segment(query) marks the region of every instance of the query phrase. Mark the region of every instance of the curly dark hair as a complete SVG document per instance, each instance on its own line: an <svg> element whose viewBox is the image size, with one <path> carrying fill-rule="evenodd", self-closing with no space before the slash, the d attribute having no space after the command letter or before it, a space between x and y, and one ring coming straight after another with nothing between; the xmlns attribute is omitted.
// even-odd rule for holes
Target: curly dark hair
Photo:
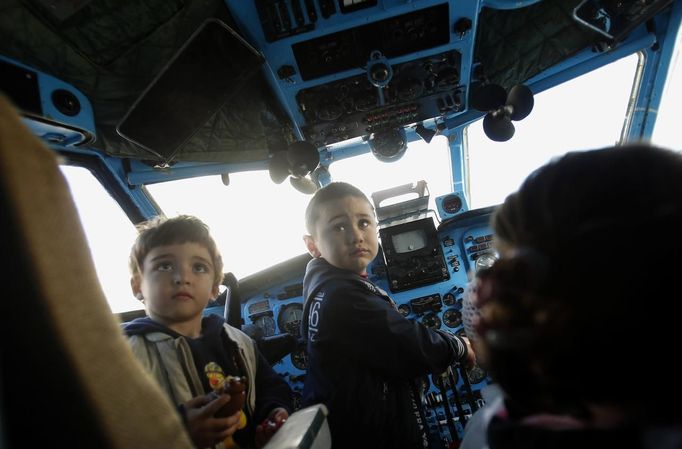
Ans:
<svg viewBox="0 0 682 449"><path fill-rule="evenodd" d="M678 318L672 310L680 296L676 278L682 257L682 154L643 144L633 145L570 153L543 166L529 176L517 192L509 195L493 216L492 223L501 257L491 269L479 274L483 307L480 331L486 352L488 369L513 400L528 412L556 412L588 416L587 404L610 405L655 419L681 413L675 409L681 396L676 380L664 394L671 410L662 407L659 395L647 392L650 372L663 373L671 379L678 379L680 371L675 360Z"/></svg>

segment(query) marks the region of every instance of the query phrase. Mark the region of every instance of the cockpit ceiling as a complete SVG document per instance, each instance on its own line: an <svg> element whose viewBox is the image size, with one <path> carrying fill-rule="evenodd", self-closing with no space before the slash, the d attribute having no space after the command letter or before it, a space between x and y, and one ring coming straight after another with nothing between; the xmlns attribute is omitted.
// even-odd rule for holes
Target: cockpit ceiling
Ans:
<svg viewBox="0 0 682 449"><path fill-rule="evenodd" d="M114 129L138 97L192 34L208 18L217 17L238 31L223 0L152 0L144 2L119 2L111 0L98 0L64 3L58 11L48 12L46 0L4 0L0 17L0 54L16 59L75 86L91 99L96 120L98 139L95 145L107 154L145 160L155 159L150 153L120 137ZM578 0L545 0L518 10L497 10L482 8L477 31L473 79L482 79L508 87L525 80L596 42L596 34L577 25L570 15ZM193 136L176 155L175 160L230 162L266 159L267 155L293 139L292 126L263 75L255 77ZM450 2L453 9L457 2Z"/></svg>
<svg viewBox="0 0 682 449"><path fill-rule="evenodd" d="M5 0L0 15L0 53L23 62L73 85L87 95L92 103L97 124L97 147L112 155L141 159L154 159L150 153L120 137L115 129L129 108L148 85L206 18L215 17L229 24L231 20L224 2L219 0L185 1L152 0L148 2L123 2L94 0L62 22L44 11L41 0ZM278 110L263 78L255 78L229 104L225 106L184 145L176 160L233 162L266 159L268 152L268 140L282 140L290 128Z"/></svg>
<svg viewBox="0 0 682 449"><path fill-rule="evenodd" d="M497 10L484 7L480 14L476 40L475 61L481 64L481 73L476 75L494 84L499 84L507 89L530 78L576 53L595 44L599 38L596 33L576 23L572 16L573 9L579 4L581 0L546 0L527 7L513 10Z"/></svg>

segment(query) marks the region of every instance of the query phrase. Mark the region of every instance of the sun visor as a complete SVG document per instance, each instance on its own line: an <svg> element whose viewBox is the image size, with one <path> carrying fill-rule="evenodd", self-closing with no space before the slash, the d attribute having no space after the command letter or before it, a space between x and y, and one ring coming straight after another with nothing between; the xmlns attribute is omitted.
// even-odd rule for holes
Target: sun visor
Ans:
<svg viewBox="0 0 682 449"><path fill-rule="evenodd" d="M252 47L232 29L218 19L208 19L188 40L137 99L116 128L119 135L150 152L154 157L167 163L173 160L179 150L218 110L232 99L250 79L256 75L264 61L262 55Z"/></svg>

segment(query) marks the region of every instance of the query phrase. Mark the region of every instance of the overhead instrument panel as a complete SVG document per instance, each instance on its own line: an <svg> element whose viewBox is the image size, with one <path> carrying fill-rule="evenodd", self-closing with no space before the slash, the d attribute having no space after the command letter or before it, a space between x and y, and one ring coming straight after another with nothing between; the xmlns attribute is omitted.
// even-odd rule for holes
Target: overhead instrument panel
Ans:
<svg viewBox="0 0 682 449"><path fill-rule="evenodd" d="M263 53L267 62L264 73L277 99L292 122L298 139L305 139L319 148L360 136L370 138L377 133L393 131L431 119L451 117L466 110L467 87L472 75L473 45L479 2L454 2L441 0L270 0L226 0L230 12L249 42Z"/></svg>
<svg viewBox="0 0 682 449"><path fill-rule="evenodd" d="M388 58L399 56L448 44L450 35L448 5L442 4L436 6L397 16L294 44L292 47L301 77L304 81L364 66L373 51L378 50Z"/></svg>
<svg viewBox="0 0 682 449"><path fill-rule="evenodd" d="M355 137L392 129L462 109L464 98L460 84L461 54L453 50L391 66L392 76L390 82L380 92L365 74L355 76L299 91L296 97L299 110L305 119L306 125L303 129L306 138L318 146L334 143ZM374 73L369 75L381 77L386 75Z"/></svg>

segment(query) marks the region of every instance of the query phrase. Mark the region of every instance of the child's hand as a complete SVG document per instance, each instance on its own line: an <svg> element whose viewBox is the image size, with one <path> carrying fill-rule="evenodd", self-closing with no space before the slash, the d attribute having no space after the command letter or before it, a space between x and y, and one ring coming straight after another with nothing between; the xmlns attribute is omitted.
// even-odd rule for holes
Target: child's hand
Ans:
<svg viewBox="0 0 682 449"><path fill-rule="evenodd" d="M467 354L466 358L464 362L465 367L469 369L473 368L476 364L477 359L476 358L476 354L472 345L469 338L463 336L459 338L461 338L465 344L467 349Z"/></svg>
<svg viewBox="0 0 682 449"><path fill-rule="evenodd" d="M196 447L209 447L219 443L229 436L233 435L236 431L238 427L240 416L240 410L228 417L220 418L214 416L217 411L230 401L230 395L224 394L217 397L211 394L194 398L184 403L188 431L192 440Z"/></svg>
<svg viewBox="0 0 682 449"><path fill-rule="evenodd" d="M256 427L255 442L257 448L262 448L270 439L275 432L282 426L289 416L287 411L283 408L279 407L272 410L267 419Z"/></svg>

